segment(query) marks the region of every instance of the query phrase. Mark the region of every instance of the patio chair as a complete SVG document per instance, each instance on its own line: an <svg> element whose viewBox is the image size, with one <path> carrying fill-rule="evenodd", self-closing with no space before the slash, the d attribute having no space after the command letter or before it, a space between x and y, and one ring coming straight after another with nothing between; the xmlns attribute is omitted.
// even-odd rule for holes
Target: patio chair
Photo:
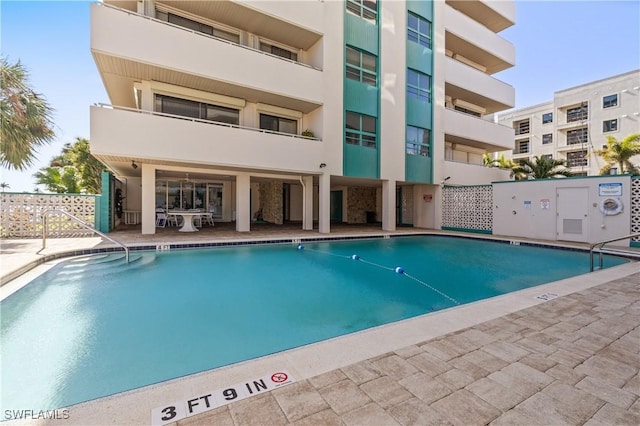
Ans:
<svg viewBox="0 0 640 426"><path fill-rule="evenodd" d="M166 227L168 221L167 214L158 212L156 212L156 227Z"/></svg>

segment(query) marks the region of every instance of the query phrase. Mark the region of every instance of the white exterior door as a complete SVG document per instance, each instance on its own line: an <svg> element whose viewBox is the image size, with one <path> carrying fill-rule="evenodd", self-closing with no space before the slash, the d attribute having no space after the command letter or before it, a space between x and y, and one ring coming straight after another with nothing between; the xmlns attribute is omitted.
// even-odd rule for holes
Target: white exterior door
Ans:
<svg viewBox="0 0 640 426"><path fill-rule="evenodd" d="M557 240L583 242L588 242L588 205L589 199L587 187L579 187L575 188L556 188L557 202Z"/></svg>

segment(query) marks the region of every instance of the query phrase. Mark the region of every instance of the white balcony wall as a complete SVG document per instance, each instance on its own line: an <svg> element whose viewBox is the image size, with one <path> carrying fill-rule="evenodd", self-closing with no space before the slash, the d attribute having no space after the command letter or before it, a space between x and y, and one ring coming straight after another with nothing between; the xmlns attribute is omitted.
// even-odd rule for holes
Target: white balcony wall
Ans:
<svg viewBox="0 0 640 426"><path fill-rule="evenodd" d="M450 176L446 183L448 185L473 185L488 184L492 182L511 180L510 175L510 171L497 168L486 167L482 165L465 163L452 161L444 161L444 176Z"/></svg>
<svg viewBox="0 0 640 426"><path fill-rule="evenodd" d="M322 104L322 72L315 69L294 63L256 51L152 20L147 18L106 7L92 4L91 25L91 48L94 53L102 53L110 56L181 73L194 75L230 84ZM136 73L127 67L122 72ZM146 76L127 75L132 78L143 78Z"/></svg>
<svg viewBox="0 0 640 426"><path fill-rule="evenodd" d="M446 31L451 33L496 57L501 59L512 66L516 64L515 49L514 45L471 18L465 15L459 11L447 5L445 8L445 13ZM463 52L453 52L458 53L466 54Z"/></svg>
<svg viewBox="0 0 640 426"><path fill-rule="evenodd" d="M477 94L485 98L490 99L509 108L515 106L515 89L511 86L505 83L451 58L445 56L445 78L446 82L463 89Z"/></svg>
<svg viewBox="0 0 640 426"><path fill-rule="evenodd" d="M94 106L91 110L90 123L91 127L91 150L95 155L137 158L142 162L146 159L203 165L243 167L254 169L266 169L274 171L317 172L318 165L322 158L323 145L321 141L303 139L285 135L264 133L254 130L228 127L137 112L98 107Z"/></svg>
<svg viewBox="0 0 640 426"><path fill-rule="evenodd" d="M502 125L450 109L445 109L444 114L444 130L446 135L450 135L470 141L477 141L473 145L481 147L491 152L507 149L513 149L514 132L513 128ZM471 145L471 142L466 143Z"/></svg>
<svg viewBox="0 0 640 426"><path fill-rule="evenodd" d="M324 33L324 5L322 1L316 0L296 0L296 7L283 7L282 1L260 0L232 0L237 4L257 10L264 14L276 16L280 19L293 23L297 26L303 27L319 33Z"/></svg>

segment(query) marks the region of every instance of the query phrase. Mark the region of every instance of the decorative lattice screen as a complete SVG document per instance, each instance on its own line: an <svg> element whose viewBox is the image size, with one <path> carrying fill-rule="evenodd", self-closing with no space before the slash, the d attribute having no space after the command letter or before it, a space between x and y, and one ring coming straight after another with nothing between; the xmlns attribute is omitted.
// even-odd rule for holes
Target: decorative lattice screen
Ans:
<svg viewBox="0 0 640 426"><path fill-rule="evenodd" d="M0 208L0 236L4 238L10 237L15 238L42 238L42 212L51 209L63 210L94 226L96 203L96 196L90 195L2 193L0 197L1 201ZM66 216L51 214L48 215L47 237L68 237L89 236L93 233Z"/></svg>
<svg viewBox="0 0 640 426"><path fill-rule="evenodd" d="M443 189L443 218L442 227L482 231L492 231L493 204L492 199L492 185L483 185L481 186L445 186Z"/></svg>
<svg viewBox="0 0 640 426"><path fill-rule="evenodd" d="M631 233L636 233L640 232L640 175L631 179L631 203L630 209L631 223L630 225ZM637 237L631 240L633 241L640 242L640 237Z"/></svg>

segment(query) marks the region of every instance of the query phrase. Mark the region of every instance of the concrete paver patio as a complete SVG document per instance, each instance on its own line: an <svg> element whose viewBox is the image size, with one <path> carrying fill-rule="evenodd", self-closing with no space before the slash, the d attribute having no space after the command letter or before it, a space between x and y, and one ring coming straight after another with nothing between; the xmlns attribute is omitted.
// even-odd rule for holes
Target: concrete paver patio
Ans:
<svg viewBox="0 0 640 426"><path fill-rule="evenodd" d="M630 276L575 293L440 337L390 352L277 389L267 394L238 402L177 422L178 425L214 424L219 425L468 425L553 425L557 424L616 425L640 425L640 272Z"/></svg>

